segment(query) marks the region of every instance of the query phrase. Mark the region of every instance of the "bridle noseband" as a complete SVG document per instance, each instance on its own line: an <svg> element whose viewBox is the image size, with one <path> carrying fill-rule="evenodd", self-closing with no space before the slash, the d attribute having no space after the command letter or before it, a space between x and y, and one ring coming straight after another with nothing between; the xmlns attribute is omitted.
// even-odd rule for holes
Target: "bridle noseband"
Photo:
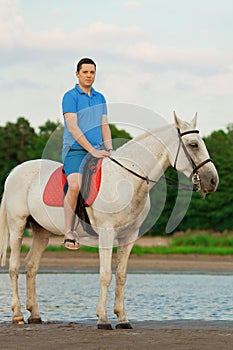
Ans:
<svg viewBox="0 0 233 350"><path fill-rule="evenodd" d="M178 128L177 128L179 139L179 143L177 153L175 159L173 168L176 170L177 170L177 162L181 146L182 146L183 150L193 169L193 170L190 175L189 178L192 179L193 183L198 184L200 181L198 170L199 169L207 163L210 162L214 163L212 162L214 161L210 158L208 158L204 161L197 165L196 164L189 153L182 139L183 136L189 134L195 133L199 133L199 130L192 130L186 131L181 133L180 129Z"/></svg>

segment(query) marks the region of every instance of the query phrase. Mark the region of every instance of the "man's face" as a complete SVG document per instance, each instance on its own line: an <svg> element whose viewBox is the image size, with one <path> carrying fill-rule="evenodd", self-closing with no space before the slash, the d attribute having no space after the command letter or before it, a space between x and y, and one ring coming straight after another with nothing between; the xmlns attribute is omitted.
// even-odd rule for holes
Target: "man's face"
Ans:
<svg viewBox="0 0 233 350"><path fill-rule="evenodd" d="M96 73L95 66L92 64L82 64L81 68L79 72L76 72L76 75L79 80L79 85L85 88L87 88L91 87L94 82Z"/></svg>

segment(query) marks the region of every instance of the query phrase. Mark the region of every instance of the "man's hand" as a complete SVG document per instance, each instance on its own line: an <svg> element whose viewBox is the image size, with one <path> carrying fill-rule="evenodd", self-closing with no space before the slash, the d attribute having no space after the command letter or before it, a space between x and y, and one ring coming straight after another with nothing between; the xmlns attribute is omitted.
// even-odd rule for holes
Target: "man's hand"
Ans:
<svg viewBox="0 0 233 350"><path fill-rule="evenodd" d="M111 152L106 150L98 150L94 148L92 148L91 151L88 152L94 157L99 158L103 158L111 156Z"/></svg>

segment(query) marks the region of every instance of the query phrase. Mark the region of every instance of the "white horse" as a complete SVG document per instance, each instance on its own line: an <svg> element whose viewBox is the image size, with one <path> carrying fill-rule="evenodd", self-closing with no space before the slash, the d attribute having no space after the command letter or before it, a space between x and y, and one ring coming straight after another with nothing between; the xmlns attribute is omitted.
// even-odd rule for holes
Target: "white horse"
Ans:
<svg viewBox="0 0 233 350"><path fill-rule="evenodd" d="M125 314L124 305L124 287L126 279L128 257L135 241L138 237L139 229L146 217L150 207L149 191L154 184L150 179L158 181L170 165L197 183L200 191L205 194L215 191L219 182L217 172L204 143L196 129L196 115L190 123L184 122L174 114L175 124L167 126L153 132L148 132L130 141L113 153L112 157L124 165L124 168L109 159L103 160L102 177L100 191L93 205L87 209L90 221L98 235L96 242L99 247L100 269L100 294L97 306L98 328L107 329L112 329L106 311L107 292L112 278L111 259L114 242L118 244L114 312L118 317L116 328L132 328ZM27 291L27 310L31 312L28 323L41 323L36 296L36 276L41 256L47 245L51 233L62 235L64 231L63 207L51 207L44 204L42 197L45 186L50 176L62 164L49 160L32 160L17 166L9 175L6 181L1 205L0 220L0 255L3 266L5 264L7 247L10 240L11 252L9 269L13 290L12 306L13 316L13 323L24 323L18 292L18 282L20 251L25 227L29 218L34 218L31 222L33 233L33 244L25 260ZM89 238L88 234L82 231L81 225L77 224L81 244L91 244L95 238Z"/></svg>

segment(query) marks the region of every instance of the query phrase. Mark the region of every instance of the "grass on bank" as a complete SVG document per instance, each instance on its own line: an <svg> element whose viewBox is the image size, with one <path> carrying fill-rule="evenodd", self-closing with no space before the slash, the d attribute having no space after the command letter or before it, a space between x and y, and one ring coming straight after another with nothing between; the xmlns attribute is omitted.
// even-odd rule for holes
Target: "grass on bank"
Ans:
<svg viewBox="0 0 233 350"><path fill-rule="evenodd" d="M132 254L142 255L145 254L195 254L218 255L229 255L233 254L233 233L217 234L206 232L199 231L201 232L191 232L179 234L173 236L168 238L169 242L168 246L161 246L143 247L135 245L132 250ZM45 251L68 251L63 245L59 246L48 246ZM82 246L80 249L87 252L98 252L98 247L92 247ZM29 251L29 247L25 246L22 246L22 251L25 252ZM118 248L114 248L114 252L116 252Z"/></svg>

